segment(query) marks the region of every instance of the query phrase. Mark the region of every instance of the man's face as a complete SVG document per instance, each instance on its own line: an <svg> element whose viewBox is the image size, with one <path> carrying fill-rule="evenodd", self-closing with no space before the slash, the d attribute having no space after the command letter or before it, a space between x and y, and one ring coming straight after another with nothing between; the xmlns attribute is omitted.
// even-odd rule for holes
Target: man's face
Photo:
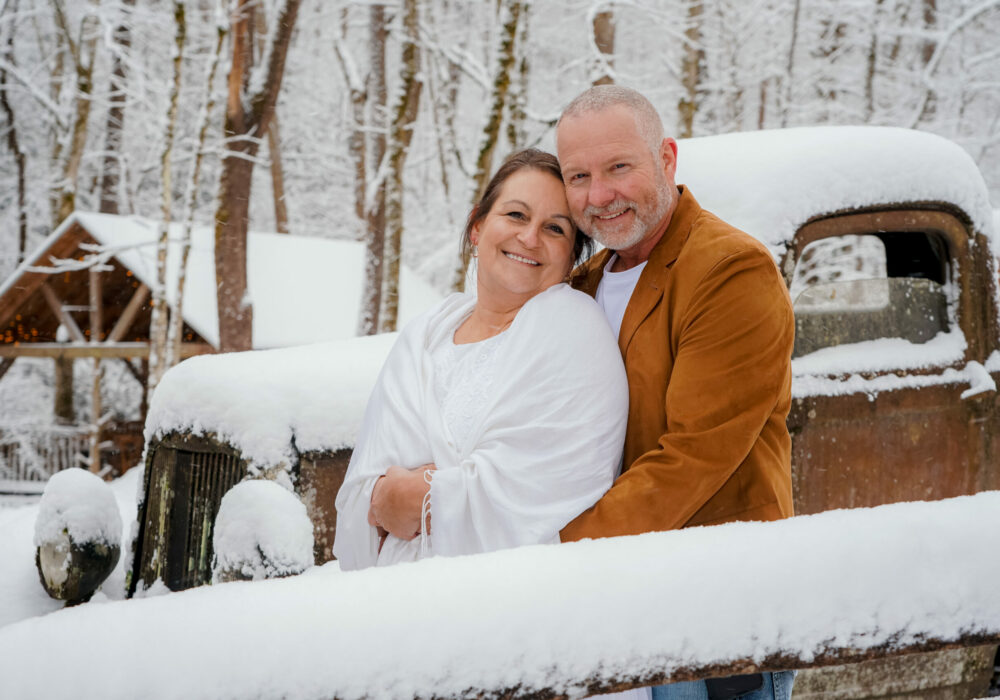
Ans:
<svg viewBox="0 0 1000 700"><path fill-rule="evenodd" d="M665 228L676 190L673 181L675 162L672 141L665 139L655 157L641 135L631 112L624 106L615 106L599 111L589 112L564 120L559 126L557 144L570 210L577 225L604 246L617 251L629 250Z"/></svg>

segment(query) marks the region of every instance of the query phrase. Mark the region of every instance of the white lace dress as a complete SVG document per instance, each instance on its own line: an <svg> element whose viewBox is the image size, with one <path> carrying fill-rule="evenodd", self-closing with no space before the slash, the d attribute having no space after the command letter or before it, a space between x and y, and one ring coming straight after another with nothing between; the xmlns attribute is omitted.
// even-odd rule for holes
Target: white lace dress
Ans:
<svg viewBox="0 0 1000 700"><path fill-rule="evenodd" d="M450 338L431 351L434 367L434 393L441 407L445 425L450 432L453 441L458 444L466 443L481 415L494 379L496 367L496 359L506 336L502 333L479 342L458 345Z"/></svg>

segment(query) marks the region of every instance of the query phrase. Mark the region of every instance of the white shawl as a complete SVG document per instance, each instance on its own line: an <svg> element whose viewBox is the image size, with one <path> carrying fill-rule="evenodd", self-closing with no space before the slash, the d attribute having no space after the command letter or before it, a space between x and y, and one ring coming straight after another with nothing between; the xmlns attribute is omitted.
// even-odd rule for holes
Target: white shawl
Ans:
<svg viewBox="0 0 1000 700"><path fill-rule="evenodd" d="M453 555L483 552L529 544L557 542L560 528L599 499L611 485L619 468L627 418L627 381L618 347L603 313L591 298L561 283L532 298L521 308L498 349L494 376L478 425L472 428L466 444L456 444L444 422L434 391L432 349L450 340L459 324L470 314L476 300L467 294L452 294L432 310L410 323L402 332L387 359L370 398L345 480L336 500L337 518L334 553L344 570L415 560L428 554ZM431 533L422 544L420 538L407 542L390 536L379 555L377 531L366 522L373 484L392 464L412 469L430 462L436 465L430 488Z"/></svg>

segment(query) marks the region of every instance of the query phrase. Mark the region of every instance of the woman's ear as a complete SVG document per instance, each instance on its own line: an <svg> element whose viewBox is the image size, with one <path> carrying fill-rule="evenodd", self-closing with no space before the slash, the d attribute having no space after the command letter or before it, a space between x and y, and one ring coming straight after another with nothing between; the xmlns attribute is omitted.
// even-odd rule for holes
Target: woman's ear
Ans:
<svg viewBox="0 0 1000 700"><path fill-rule="evenodd" d="M478 246L478 241L480 237L480 222L476 222L478 223L473 224L470 230L469 237L470 243L474 246Z"/></svg>

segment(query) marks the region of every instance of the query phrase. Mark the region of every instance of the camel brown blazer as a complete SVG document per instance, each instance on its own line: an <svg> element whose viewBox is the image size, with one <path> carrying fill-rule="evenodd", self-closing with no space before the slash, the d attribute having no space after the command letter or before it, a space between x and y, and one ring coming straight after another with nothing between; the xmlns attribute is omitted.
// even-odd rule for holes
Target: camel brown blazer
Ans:
<svg viewBox="0 0 1000 700"><path fill-rule="evenodd" d="M631 534L740 520L772 520L792 516L790 438L786 425L791 389L790 358L793 344L794 320L788 292L770 253L762 244L701 208L690 191L681 186L679 201L666 232L651 253L625 311L618 340L628 376L630 402L622 474L601 500L566 526L560 534L563 541ZM574 286L594 296L611 252L605 249L574 272Z"/></svg>

